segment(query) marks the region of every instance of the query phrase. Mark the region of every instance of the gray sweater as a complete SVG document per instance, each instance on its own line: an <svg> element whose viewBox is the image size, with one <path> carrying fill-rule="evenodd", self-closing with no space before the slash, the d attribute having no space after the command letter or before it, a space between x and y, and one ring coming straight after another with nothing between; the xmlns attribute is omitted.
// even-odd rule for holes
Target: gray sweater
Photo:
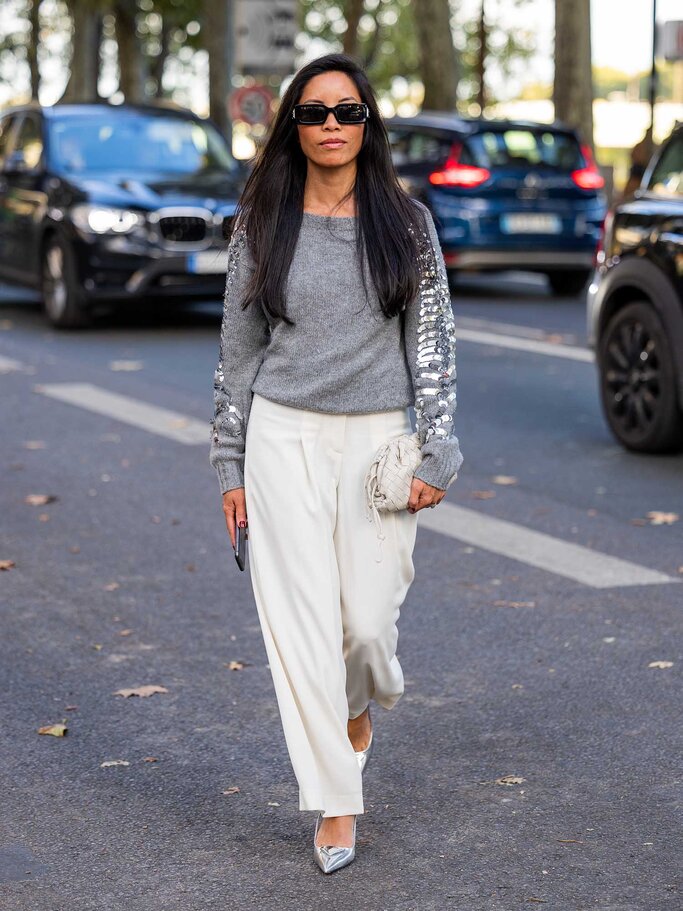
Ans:
<svg viewBox="0 0 683 911"><path fill-rule="evenodd" d="M293 327L281 320L271 323L261 306L240 307L247 281L255 269L244 227L238 226L232 236L229 249L218 365L214 375L214 413L209 460L218 475L221 493L244 485L244 461L246 430L253 392L280 404L317 411L335 413L366 413L414 406L423 459L414 476L444 491L455 479L463 459L454 430L456 400L455 329L445 266L431 213L420 203L428 230L416 228L422 276L417 296L400 316L387 319L381 310L365 258L367 297L363 286L355 243L356 217L330 217L305 212L286 287L287 314L298 323Z"/></svg>

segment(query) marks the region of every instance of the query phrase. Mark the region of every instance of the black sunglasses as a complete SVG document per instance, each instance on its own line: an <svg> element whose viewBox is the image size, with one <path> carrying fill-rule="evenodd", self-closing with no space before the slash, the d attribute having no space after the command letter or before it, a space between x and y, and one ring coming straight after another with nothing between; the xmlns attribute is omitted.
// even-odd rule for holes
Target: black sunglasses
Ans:
<svg viewBox="0 0 683 911"><path fill-rule="evenodd" d="M292 112L292 117L297 124L316 125L325 123L329 112L333 112L338 124L359 124L365 122L369 116L369 107L364 103L340 103L333 107L328 107L324 104L314 103L295 105Z"/></svg>

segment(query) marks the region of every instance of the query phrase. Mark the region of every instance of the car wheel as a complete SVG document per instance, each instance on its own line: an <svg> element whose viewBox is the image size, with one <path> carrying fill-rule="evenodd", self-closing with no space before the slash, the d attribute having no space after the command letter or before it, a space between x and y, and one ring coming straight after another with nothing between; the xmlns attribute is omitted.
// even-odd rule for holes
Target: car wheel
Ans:
<svg viewBox="0 0 683 911"><path fill-rule="evenodd" d="M553 293L559 296L576 296L582 292L591 274L590 270L566 270L547 273L548 280Z"/></svg>
<svg viewBox="0 0 683 911"><path fill-rule="evenodd" d="M683 443L683 415L679 409L676 386L676 370L670 345L662 322L651 304L645 300L628 304L611 317L599 340L596 353L600 380L601 404L607 421L616 438L628 449L645 452L667 452L677 450Z"/></svg>
<svg viewBox="0 0 683 911"><path fill-rule="evenodd" d="M86 326L91 322L91 316L86 307L85 295L77 280L73 252L67 243L57 235L52 235L47 239L43 251L41 267L42 271L42 290L44 311L50 323L57 328L73 328Z"/></svg>

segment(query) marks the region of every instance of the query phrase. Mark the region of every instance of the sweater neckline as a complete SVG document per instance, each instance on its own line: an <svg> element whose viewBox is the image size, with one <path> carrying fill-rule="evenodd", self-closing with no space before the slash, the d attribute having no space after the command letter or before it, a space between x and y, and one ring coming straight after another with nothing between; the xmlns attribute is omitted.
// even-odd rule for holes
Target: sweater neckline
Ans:
<svg viewBox="0 0 683 911"><path fill-rule="evenodd" d="M308 223L311 227L315 226L320 227L324 226L343 231L355 231L357 216L334 216L303 211L303 220Z"/></svg>
<svg viewBox="0 0 683 911"><path fill-rule="evenodd" d="M341 222L350 222L356 220L357 216L334 216L323 214L313 213L303 210L303 216L312 219L316 219L331 220Z"/></svg>

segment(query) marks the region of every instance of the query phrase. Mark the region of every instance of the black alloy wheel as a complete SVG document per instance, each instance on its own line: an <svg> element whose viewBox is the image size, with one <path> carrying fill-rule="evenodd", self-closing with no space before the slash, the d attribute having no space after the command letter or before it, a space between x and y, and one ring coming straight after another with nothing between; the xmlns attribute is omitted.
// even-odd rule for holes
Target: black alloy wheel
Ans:
<svg viewBox="0 0 683 911"><path fill-rule="evenodd" d="M86 307L84 292L77 279L73 252L68 243L56 234L52 234L46 240L43 248L41 264L41 284L44 311L50 323L56 328L74 328L88 326L92 317Z"/></svg>
<svg viewBox="0 0 683 911"><path fill-rule="evenodd" d="M599 340L597 354L602 410L613 433L625 447L637 451L655 453L677 451L683 444L683 413L679 410L676 383L676 369L664 326L654 308L648 301L638 301L626 305L612 316Z"/></svg>

